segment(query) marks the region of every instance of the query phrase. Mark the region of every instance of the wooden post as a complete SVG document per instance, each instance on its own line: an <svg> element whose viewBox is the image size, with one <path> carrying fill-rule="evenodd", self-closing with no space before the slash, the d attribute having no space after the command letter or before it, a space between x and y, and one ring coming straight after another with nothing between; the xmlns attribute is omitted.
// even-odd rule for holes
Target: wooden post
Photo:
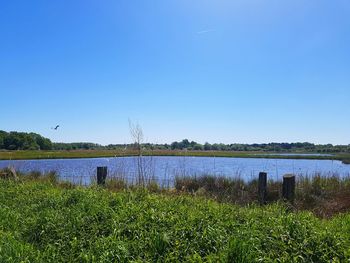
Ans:
<svg viewBox="0 0 350 263"><path fill-rule="evenodd" d="M283 176L283 189L282 193L283 199L284 199L291 202L292 203L294 202L295 194L295 175L291 174L288 174Z"/></svg>
<svg viewBox="0 0 350 263"><path fill-rule="evenodd" d="M263 172L261 172L259 173L258 190L258 196L259 202L261 205L266 204L267 194L267 173Z"/></svg>
<svg viewBox="0 0 350 263"><path fill-rule="evenodd" d="M104 185L106 180L107 174L107 167L97 167L97 184L100 185Z"/></svg>

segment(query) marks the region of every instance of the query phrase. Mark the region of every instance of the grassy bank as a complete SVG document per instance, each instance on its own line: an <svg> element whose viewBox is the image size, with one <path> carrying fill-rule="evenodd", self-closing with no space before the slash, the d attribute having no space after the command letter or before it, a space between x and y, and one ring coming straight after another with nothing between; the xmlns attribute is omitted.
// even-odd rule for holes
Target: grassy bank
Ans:
<svg viewBox="0 0 350 263"><path fill-rule="evenodd" d="M95 187L81 188L66 184L57 183L54 175L45 177L35 176L25 179L0 179L0 262L331 262L344 262L350 258L350 214L338 215L329 220L322 220L307 212L292 212L281 204L273 204L262 207L253 205L246 207L218 203L201 197L173 192L156 193L136 188L114 192Z"/></svg>
<svg viewBox="0 0 350 263"><path fill-rule="evenodd" d="M336 176L330 176L326 177L318 175L311 177L299 177L296 183L296 192L293 206L291 208L296 211L302 211L307 210L322 218L328 218L340 213L350 211L350 178L340 178ZM175 183L175 187L177 191L182 192L189 193L196 196L204 196L216 200L220 202L231 203L243 206L254 204L258 202L258 181L254 180L247 182L237 178L230 178L210 176L202 176L198 177L184 177L176 178ZM267 190L266 202L270 204L278 202L282 200L282 182L278 181L268 181Z"/></svg>
<svg viewBox="0 0 350 263"><path fill-rule="evenodd" d="M131 150L74 150L72 151L0 151L0 160L13 160L36 159L56 159L79 158L88 158L111 157L132 156L136 156L139 152ZM261 152L242 152L220 151L191 151L169 150L156 150L152 151L145 151L142 155L149 156L187 156L210 157L224 157L247 158L251 158L296 159L322 159L340 160L346 163L350 163L350 154L346 153L339 153L332 156L287 156L273 155L273 153Z"/></svg>

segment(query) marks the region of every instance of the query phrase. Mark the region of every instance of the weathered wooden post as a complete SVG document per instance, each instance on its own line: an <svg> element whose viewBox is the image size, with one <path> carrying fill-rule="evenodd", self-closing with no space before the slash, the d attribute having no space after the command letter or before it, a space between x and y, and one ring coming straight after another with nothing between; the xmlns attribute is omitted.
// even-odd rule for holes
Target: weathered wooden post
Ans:
<svg viewBox="0 0 350 263"><path fill-rule="evenodd" d="M267 194L267 173L263 172L261 172L259 173L258 188L258 196L259 202L261 205L266 204Z"/></svg>
<svg viewBox="0 0 350 263"><path fill-rule="evenodd" d="M291 174L287 174L283 176L283 188L282 193L283 199L284 199L291 202L292 203L294 202L295 194L295 175Z"/></svg>
<svg viewBox="0 0 350 263"><path fill-rule="evenodd" d="M97 167L97 184L100 185L104 185L106 180L107 174L107 167Z"/></svg>

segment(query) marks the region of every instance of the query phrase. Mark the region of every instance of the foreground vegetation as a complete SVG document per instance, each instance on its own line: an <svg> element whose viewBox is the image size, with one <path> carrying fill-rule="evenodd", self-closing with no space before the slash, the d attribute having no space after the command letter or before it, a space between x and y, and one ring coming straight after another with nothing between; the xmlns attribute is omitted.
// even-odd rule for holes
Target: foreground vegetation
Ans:
<svg viewBox="0 0 350 263"><path fill-rule="evenodd" d="M0 262L344 262L350 260L350 214L340 214L329 220L319 219L309 212L293 212L280 202L262 207L252 205L245 207L220 203L204 198L173 191L149 190L134 188L125 190L111 191L93 186L89 188L76 187L68 183L58 183L54 173L45 176L35 173L24 177L20 176L7 178L3 177L0 181Z"/></svg>
<svg viewBox="0 0 350 263"><path fill-rule="evenodd" d="M295 197L293 205L289 207L295 211L309 211L321 218L328 218L343 212L350 212L350 177L342 178L335 176L327 176L315 175L312 177L298 177L296 184ZM257 203L258 199L258 182L256 179L248 182L238 178L231 178L209 176L189 177L180 177L175 179L175 187L177 191L190 193L199 196L208 197L217 201L236 204L241 206L245 206ZM267 188L266 203L271 204L278 202L282 199L282 181L268 181Z"/></svg>

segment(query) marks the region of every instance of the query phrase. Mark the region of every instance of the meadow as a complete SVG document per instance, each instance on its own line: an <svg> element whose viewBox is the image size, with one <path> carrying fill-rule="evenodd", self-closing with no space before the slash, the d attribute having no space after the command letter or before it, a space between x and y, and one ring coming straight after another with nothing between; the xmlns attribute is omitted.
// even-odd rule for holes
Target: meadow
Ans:
<svg viewBox="0 0 350 263"><path fill-rule="evenodd" d="M210 157L221 157L244 158L250 158L293 159L299 159L340 160L346 163L350 164L350 153L337 153L332 156L319 156L313 155L301 156L295 155L291 156L285 155L277 155L279 153L267 152L235 151L195 151L173 150L144 150L141 155L148 156L187 156ZM117 150L103 150L58 150L54 151L36 150L35 151L29 150L7 151L6 150L0 151L0 160L19 160L42 159L55 159L88 158L114 157L131 156L135 156L139 155L139 151L130 149L125 150L121 149Z"/></svg>
<svg viewBox="0 0 350 263"><path fill-rule="evenodd" d="M118 188L110 182L104 187L81 187L58 181L54 173L46 174L32 173L26 176L8 177L3 176L0 182L0 262L347 262L350 258L350 213L338 213L327 219L321 218L309 211L298 211L279 201L263 206L252 203L243 206L209 198L197 191L177 190L163 190L149 184L145 189L134 186Z"/></svg>

